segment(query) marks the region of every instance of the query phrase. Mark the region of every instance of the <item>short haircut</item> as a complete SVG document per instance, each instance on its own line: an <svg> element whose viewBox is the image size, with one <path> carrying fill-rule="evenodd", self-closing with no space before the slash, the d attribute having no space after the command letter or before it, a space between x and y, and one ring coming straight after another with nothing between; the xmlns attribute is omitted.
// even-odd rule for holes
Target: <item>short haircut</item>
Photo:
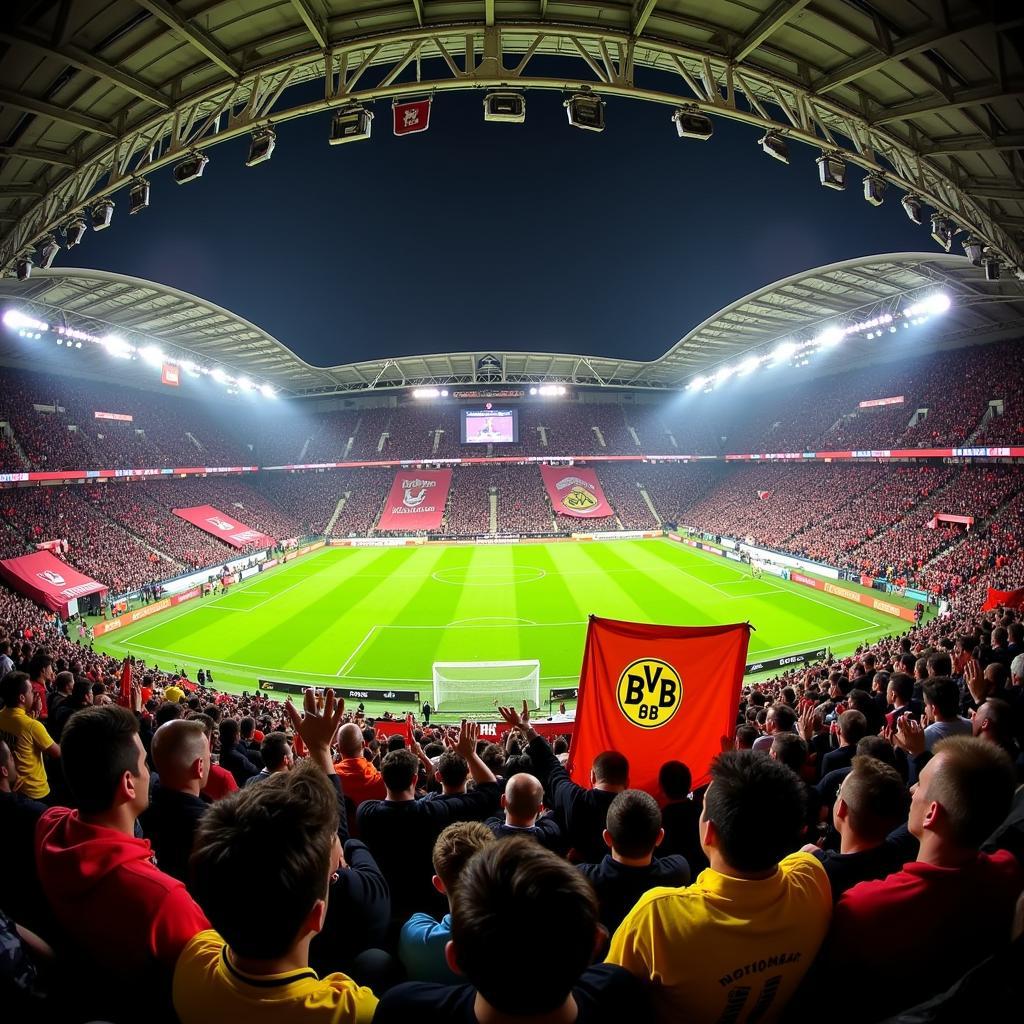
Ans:
<svg viewBox="0 0 1024 1024"><path fill-rule="evenodd" d="M61 691L67 688L73 688L75 681L73 674L69 671L61 671L55 676L54 686L56 690Z"/></svg>
<svg viewBox="0 0 1024 1024"><path fill-rule="evenodd" d="M771 705L770 710L773 714L777 730L781 732L791 732L795 728L798 716L795 710L787 704L781 703Z"/></svg>
<svg viewBox="0 0 1024 1024"><path fill-rule="evenodd" d="M484 749L479 755L484 764L496 775L502 775L505 763L505 753L503 749L499 744L493 743L488 743Z"/></svg>
<svg viewBox="0 0 1024 1024"><path fill-rule="evenodd" d="M914 691L914 678L904 672L897 672L892 675L889 681L889 687L892 689L894 696L898 697L903 703L908 703L912 700Z"/></svg>
<svg viewBox="0 0 1024 1024"><path fill-rule="evenodd" d="M560 754L568 752L569 746L565 736L559 735L555 739L552 745L552 751L557 756Z"/></svg>
<svg viewBox="0 0 1024 1024"><path fill-rule="evenodd" d="M787 854L797 849L805 821L805 787L797 775L782 763L754 752L737 750L722 753L715 758L710 769L712 782L705 794L704 817L715 826L719 848L727 864L740 871L756 872L769 870Z"/></svg>
<svg viewBox="0 0 1024 1024"><path fill-rule="evenodd" d="M465 865L472 855L489 843L496 841L494 835L488 827L478 820L452 823L442 830L433 846L432 859L434 871L442 881L449 896L453 893Z"/></svg>
<svg viewBox="0 0 1024 1024"><path fill-rule="evenodd" d="M653 797L641 790L624 790L616 795L608 808L606 827L612 838L613 849L622 856L633 858L647 856L655 849L657 837L662 825L661 811Z"/></svg>
<svg viewBox="0 0 1024 1024"><path fill-rule="evenodd" d="M154 716L154 721L157 728L165 723L181 718L183 715L181 705L173 703L164 703L158 707Z"/></svg>
<svg viewBox="0 0 1024 1024"><path fill-rule="evenodd" d="M187 719L199 722L202 726L208 738L212 741L215 725L214 720L207 714L200 712L194 712L187 715Z"/></svg>
<svg viewBox="0 0 1024 1024"><path fill-rule="evenodd" d="M291 741L286 733L278 731L267 734L261 744L260 753L265 767L270 771L278 769L282 766L287 756L292 753Z"/></svg>
<svg viewBox="0 0 1024 1024"><path fill-rule="evenodd" d="M951 675L952 671L952 661L948 653L944 651L936 651L928 655L926 663L927 667L928 675L934 677L947 677Z"/></svg>
<svg viewBox="0 0 1024 1024"><path fill-rule="evenodd" d="M465 784L469 774L468 763L464 757L453 750L446 750L441 756L437 764L437 770L443 784L452 788L457 788Z"/></svg>
<svg viewBox="0 0 1024 1024"><path fill-rule="evenodd" d="M627 758L617 751L605 751L595 756L592 767L597 782L612 785L627 785L629 776L629 764Z"/></svg>
<svg viewBox="0 0 1024 1024"><path fill-rule="evenodd" d="M240 720L239 727L239 731L242 738L247 739L251 739L255 730L255 720L250 716L245 716Z"/></svg>
<svg viewBox="0 0 1024 1024"><path fill-rule="evenodd" d="M518 754L507 756L504 767L504 778L507 780L513 777L517 774L523 773L532 774L533 770L532 757L528 754Z"/></svg>
<svg viewBox="0 0 1024 1024"><path fill-rule="evenodd" d="M287 953L299 936L299 929L316 900L327 898L332 846L339 821L337 793L320 768L308 760L291 772L277 773L255 786L244 787L210 806L200 821L190 862L191 890L213 925L235 953L259 959L273 959Z"/></svg>
<svg viewBox="0 0 1024 1024"><path fill-rule="evenodd" d="M390 751L396 751L406 749L406 743L405 739L402 735L396 734L387 738L387 749Z"/></svg>
<svg viewBox="0 0 1024 1024"><path fill-rule="evenodd" d="M957 715L959 708L960 693L956 682L947 676L932 678L925 683L923 689L925 702L935 707L938 712L945 718L951 718Z"/></svg>
<svg viewBox="0 0 1024 1024"><path fill-rule="evenodd" d="M460 877L452 901L452 937L460 970L481 995L501 1013L512 1015L547 1013L561 1006L592 959L598 924L598 905L592 888L580 872L530 838L514 837L487 846L469 860ZM557 922L557 927L537 927L540 921Z"/></svg>
<svg viewBox="0 0 1024 1024"><path fill-rule="evenodd" d="M756 727L752 725L740 725L736 731L736 741L739 749L750 750L760 734Z"/></svg>
<svg viewBox="0 0 1024 1024"><path fill-rule="evenodd" d="M857 754L853 759L851 772L844 778L841 787L841 797L848 808L850 825L858 837L880 842L906 818L910 798L902 778L893 767L874 758Z"/></svg>
<svg viewBox="0 0 1024 1024"><path fill-rule="evenodd" d="M384 758L381 764L381 774L387 790L397 792L404 791L414 784L417 778L419 765L419 760L412 751L402 748L388 753Z"/></svg>
<svg viewBox="0 0 1024 1024"><path fill-rule="evenodd" d="M806 761L808 752L807 744L800 736L787 732L778 733L773 737L770 751L775 758L795 772L799 772L803 767Z"/></svg>
<svg viewBox="0 0 1024 1024"><path fill-rule="evenodd" d="M868 730L867 718L860 710L847 710L838 716L838 725L841 736L850 745L854 745L867 734Z"/></svg>
<svg viewBox="0 0 1024 1024"><path fill-rule="evenodd" d="M133 712L117 705L82 708L69 718L61 735L61 760L64 776L77 808L84 813L95 813L109 809L112 805L119 781L126 771L137 777L140 758L135 738L139 732L138 722Z"/></svg>
<svg viewBox="0 0 1024 1024"><path fill-rule="evenodd" d="M29 676L33 680L37 679L46 668L50 667L53 663L53 659L45 650L38 650L32 657L29 662L28 671Z"/></svg>
<svg viewBox="0 0 1024 1024"><path fill-rule="evenodd" d="M31 686L31 680L27 673L16 671L9 671L0 682L0 695L6 708L16 707L20 698Z"/></svg>
<svg viewBox="0 0 1024 1024"><path fill-rule="evenodd" d="M869 735L861 738L856 745L856 754L873 758L895 768L895 756L893 747L884 737L877 735Z"/></svg>
<svg viewBox="0 0 1024 1024"><path fill-rule="evenodd" d="M692 789L692 773L686 764L676 759L663 764L659 771L659 787L669 800L678 800L686 798Z"/></svg>
<svg viewBox="0 0 1024 1024"><path fill-rule="evenodd" d="M239 735L239 726L237 720L230 718L223 718L219 724L219 731L220 739L222 744L234 744L238 741Z"/></svg>

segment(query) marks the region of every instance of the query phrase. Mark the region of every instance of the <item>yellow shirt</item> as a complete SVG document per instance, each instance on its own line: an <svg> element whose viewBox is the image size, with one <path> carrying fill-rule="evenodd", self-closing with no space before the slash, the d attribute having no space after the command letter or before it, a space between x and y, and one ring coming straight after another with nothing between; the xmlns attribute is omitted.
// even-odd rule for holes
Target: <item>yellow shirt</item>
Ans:
<svg viewBox="0 0 1024 1024"><path fill-rule="evenodd" d="M310 968L283 974L257 977L244 974L232 965L226 943L216 931L208 930L199 933L189 942L178 959L173 980L173 1004L182 1024L207 1024L211 1021L250 1024L370 1024L379 1000L369 988L359 986L344 974L333 973L322 979Z"/></svg>
<svg viewBox="0 0 1024 1024"><path fill-rule="evenodd" d="M42 755L55 743L43 724L27 715L22 707L0 709L0 736L11 749L18 777L14 790L33 799L43 799L50 791Z"/></svg>
<svg viewBox="0 0 1024 1024"><path fill-rule="evenodd" d="M643 980L649 981L658 1021L728 1021L740 1024L751 1019L766 1024L776 1020L814 959L828 929L832 906L829 880L821 864L811 854L795 853L782 860L774 876L760 881L741 880L707 869L687 888L654 888L643 895L615 932L606 961L623 966Z"/></svg>
<svg viewBox="0 0 1024 1024"><path fill-rule="evenodd" d="M164 699L169 702L174 703L180 703L184 695L184 691L176 685L171 685L164 690Z"/></svg>

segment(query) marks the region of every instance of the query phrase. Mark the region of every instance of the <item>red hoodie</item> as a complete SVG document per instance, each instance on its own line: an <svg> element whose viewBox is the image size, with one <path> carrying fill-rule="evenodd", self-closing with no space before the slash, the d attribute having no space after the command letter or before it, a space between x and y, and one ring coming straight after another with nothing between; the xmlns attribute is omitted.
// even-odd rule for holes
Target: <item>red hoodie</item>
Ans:
<svg viewBox="0 0 1024 1024"><path fill-rule="evenodd" d="M150 972L159 965L170 972L185 945L199 932L211 926L182 883L159 870L152 861L153 853L149 841L126 836L116 830L83 822L77 811L55 806L42 814L36 826L36 857L39 879L57 920L67 935L99 962L118 964L117 974L136 975Z"/></svg>

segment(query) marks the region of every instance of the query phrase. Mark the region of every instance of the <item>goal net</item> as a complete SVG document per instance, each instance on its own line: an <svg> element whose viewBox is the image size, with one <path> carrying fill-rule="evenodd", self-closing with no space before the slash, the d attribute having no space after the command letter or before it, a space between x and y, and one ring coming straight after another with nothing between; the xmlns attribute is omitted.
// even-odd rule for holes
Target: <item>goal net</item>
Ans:
<svg viewBox="0 0 1024 1024"><path fill-rule="evenodd" d="M496 704L518 706L524 699L532 709L540 708L540 664L538 660L519 661L457 662L434 662L432 672L434 709L442 711L482 711L494 708Z"/></svg>

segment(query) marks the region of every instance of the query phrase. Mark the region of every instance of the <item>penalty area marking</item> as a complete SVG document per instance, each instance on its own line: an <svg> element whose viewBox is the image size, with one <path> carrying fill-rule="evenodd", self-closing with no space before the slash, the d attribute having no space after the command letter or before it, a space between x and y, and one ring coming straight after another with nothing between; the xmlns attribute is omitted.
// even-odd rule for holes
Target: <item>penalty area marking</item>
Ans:
<svg viewBox="0 0 1024 1024"><path fill-rule="evenodd" d="M471 571L470 565L445 569L436 570L429 575L438 582L452 585L468 587L485 587L506 586L510 583L527 583L541 580L547 575L546 571L537 567L529 566L514 566L509 574L483 581L473 581L466 578Z"/></svg>

